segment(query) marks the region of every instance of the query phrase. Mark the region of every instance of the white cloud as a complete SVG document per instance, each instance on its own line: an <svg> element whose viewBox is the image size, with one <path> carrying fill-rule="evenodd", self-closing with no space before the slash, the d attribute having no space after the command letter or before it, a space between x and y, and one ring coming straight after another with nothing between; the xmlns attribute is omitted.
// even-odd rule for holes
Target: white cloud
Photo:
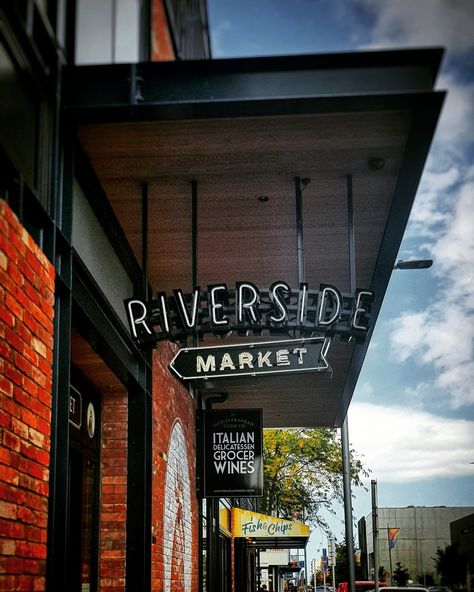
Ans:
<svg viewBox="0 0 474 592"><path fill-rule="evenodd" d="M451 51L462 52L467 51L473 47L474 43L472 32L474 28L474 13L471 0L358 0L363 4L371 9L375 17L375 22L372 34L372 47L403 46L423 46L444 45L449 47Z"/></svg>
<svg viewBox="0 0 474 592"><path fill-rule="evenodd" d="M224 53L223 39L233 28L229 20L225 19L217 24L212 30L212 54L218 56Z"/></svg>
<svg viewBox="0 0 474 592"><path fill-rule="evenodd" d="M431 154L421 181L408 226L407 236L426 237L433 240L439 236L439 227L449 222L448 214L458 196L455 193L458 183L468 183L471 169L465 164L466 156L474 138L474 84L458 84L453 76L444 74L440 77L438 87L448 91Z"/></svg>
<svg viewBox="0 0 474 592"><path fill-rule="evenodd" d="M436 135L436 140L443 143L445 150L450 154L459 156L461 154L455 149L462 148L465 144L473 142L474 120L473 122L474 108L472 99L474 92L474 85L471 83L461 82L455 77L453 73L443 73L439 76L436 88L443 90L448 90L438 128Z"/></svg>
<svg viewBox="0 0 474 592"><path fill-rule="evenodd" d="M450 283L447 290L447 296L453 305L460 304L468 308L471 314L474 313L474 214L474 180L469 180L458 190L454 211L445 232L433 246L432 252L438 263L436 270L440 277L446 277Z"/></svg>
<svg viewBox="0 0 474 592"><path fill-rule="evenodd" d="M450 403L453 408L457 408L466 405L474 405L474 390L471 385L474 377L474 360L464 364L460 364L446 370L439 375L435 383L437 387L450 393L451 397Z"/></svg>
<svg viewBox="0 0 474 592"><path fill-rule="evenodd" d="M372 472L372 476L378 480L397 483L418 481L443 477L460 477L474 474L474 465L469 464L474 460L474 421L442 418L423 411L395 406L386 406L354 402L349 409L349 432L351 445L359 454L363 454L365 464Z"/></svg>
<svg viewBox="0 0 474 592"><path fill-rule="evenodd" d="M368 382L366 381L357 386L357 394L358 398L369 399L373 397L374 393L374 389L372 385Z"/></svg>
<svg viewBox="0 0 474 592"><path fill-rule="evenodd" d="M452 408L474 404L474 187L471 168L466 172L464 181L455 191L451 190L452 210L445 213L442 226L437 228L436 238L428 248L435 262L432 272L438 277L439 285L434 302L422 311L405 311L391 323L390 343L394 359L401 363L411 358L422 364L432 364L437 373L435 386L443 390ZM457 180L460 173L452 168L444 174L434 175L428 182L428 190L450 188Z"/></svg>

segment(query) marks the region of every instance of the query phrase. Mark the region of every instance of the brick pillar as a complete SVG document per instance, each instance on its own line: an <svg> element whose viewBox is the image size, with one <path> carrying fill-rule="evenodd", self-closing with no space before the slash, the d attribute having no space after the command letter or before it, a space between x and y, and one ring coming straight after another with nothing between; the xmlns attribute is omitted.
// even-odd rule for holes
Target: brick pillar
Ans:
<svg viewBox="0 0 474 592"><path fill-rule="evenodd" d="M100 592L121 592L125 590L126 525L127 495L127 430L128 416L127 392L103 392L102 415L101 487L100 526L100 549L99 568Z"/></svg>
<svg viewBox="0 0 474 592"><path fill-rule="evenodd" d="M152 495L152 591L157 592L198 592L198 502L196 496L196 456L195 411L194 401L186 388L169 373L168 364L176 350L175 346L167 342L162 344L154 351L153 362L153 460Z"/></svg>
<svg viewBox="0 0 474 592"><path fill-rule="evenodd" d="M0 199L0 587L2 591L26 590L45 591L45 570L49 481L52 374L54 284L55 275L53 267L5 202Z"/></svg>

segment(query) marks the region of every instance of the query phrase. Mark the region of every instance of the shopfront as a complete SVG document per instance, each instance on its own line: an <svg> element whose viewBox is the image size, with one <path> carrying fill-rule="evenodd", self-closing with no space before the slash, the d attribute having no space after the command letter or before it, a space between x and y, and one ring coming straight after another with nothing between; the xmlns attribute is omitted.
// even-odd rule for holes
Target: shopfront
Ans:
<svg viewBox="0 0 474 592"><path fill-rule="evenodd" d="M11 75L10 113L26 128L38 126L39 111L49 114L49 124L30 134L33 144L12 139L11 125L1 132L0 327L4 341L1 351L2 491L3 582L6 590L22 585L52 591L182 590L186 592L254 592L258 581L258 554L270 543L255 514L247 521L261 526L256 532L234 531L239 510L255 512L260 486L250 484L246 493L214 481L212 494L203 493L199 427L201 412L243 410L261 415L261 427L340 427L345 417L391 273L444 97L433 88L442 52L429 50L233 60L79 66L70 61L45 70L37 60L38 53L53 61L56 54L43 35L24 37L26 19L19 8L2 8L0 15L11 36L2 38L0 58ZM216 470L252 475L255 468L255 435L229 436L221 429L213 439ZM290 536L285 520L268 528L271 548L303 548L309 533ZM29 96L25 75L42 90ZM36 7L29 16L45 21ZM32 71L22 68L30 59Z"/></svg>

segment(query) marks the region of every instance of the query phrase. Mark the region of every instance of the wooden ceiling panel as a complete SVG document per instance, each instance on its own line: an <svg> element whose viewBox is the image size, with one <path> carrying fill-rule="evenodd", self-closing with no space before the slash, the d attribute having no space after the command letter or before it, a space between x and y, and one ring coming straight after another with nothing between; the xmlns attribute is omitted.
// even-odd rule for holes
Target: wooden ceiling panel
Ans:
<svg viewBox="0 0 474 592"><path fill-rule="evenodd" d="M267 289L273 281L281 278L297 289L298 278L296 230L295 177L311 179L303 192L303 231L306 280L313 289L321 283L332 283L342 291L349 291L347 200L347 175L352 175L355 230L357 287L370 287L408 136L411 116L405 112L348 113L252 118L187 120L83 125L79 130L79 137L139 262L141 258L141 216L140 183L149 183L148 254L150 282L154 291L163 290L170 294L173 288L192 289L192 181L197 182L197 283L202 287L223 281L232 289L237 281L253 281L260 289ZM199 387L229 393L226 407L264 407L265 427L315 426L334 426L340 415L341 398L354 350L354 343L341 343L335 338L327 356L334 372L208 382ZM383 166L376 170L370 164L376 157ZM215 344L216 338L206 335L205 345ZM240 341L239 336L232 336L226 343ZM259 341L265 338L249 336L249 341ZM267 202L258 201L259 196L268 196Z"/></svg>
<svg viewBox="0 0 474 592"><path fill-rule="evenodd" d="M304 169L309 167L322 176L329 174L346 174L348 170L365 169L367 164L366 151L376 157L382 151L387 153L405 144L410 117L404 113L351 113L278 117L146 122L119 124L87 124L79 128L79 137L101 178L149 180L162 176L195 179L212 175L231 175L273 173L283 173L292 176L305 174Z"/></svg>

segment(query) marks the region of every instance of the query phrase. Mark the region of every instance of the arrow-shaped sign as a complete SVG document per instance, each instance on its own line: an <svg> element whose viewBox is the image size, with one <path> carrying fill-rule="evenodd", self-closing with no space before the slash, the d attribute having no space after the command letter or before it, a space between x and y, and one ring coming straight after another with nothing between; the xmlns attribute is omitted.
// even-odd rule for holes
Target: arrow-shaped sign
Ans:
<svg viewBox="0 0 474 592"><path fill-rule="evenodd" d="M320 337L313 338L231 345L224 347L218 346L199 348L186 348L180 349L172 360L169 367L180 380L198 380L222 377L243 376L254 376L274 374L284 374L297 372L322 371L330 369L326 356L331 342L330 338Z"/></svg>

